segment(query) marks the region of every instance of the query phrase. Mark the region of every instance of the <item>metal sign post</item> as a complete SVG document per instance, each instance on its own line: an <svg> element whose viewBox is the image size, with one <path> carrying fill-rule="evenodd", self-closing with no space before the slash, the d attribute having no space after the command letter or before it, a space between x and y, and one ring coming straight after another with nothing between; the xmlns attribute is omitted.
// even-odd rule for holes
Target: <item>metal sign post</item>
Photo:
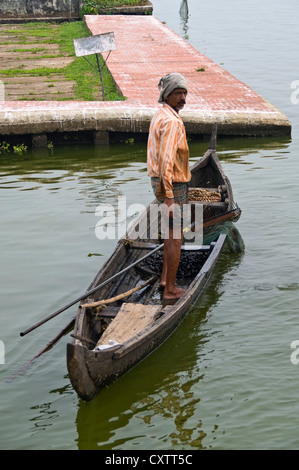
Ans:
<svg viewBox="0 0 299 470"><path fill-rule="evenodd" d="M103 100L105 100L102 73L103 68L106 66L106 63L112 50L116 50L116 46L115 41L114 32L110 32L108 33L100 34L85 38L75 39L73 40L75 51L76 57L83 57L93 68L99 72L102 90ZM98 53L108 52L107 57L102 68L101 69ZM92 53L96 55L98 69L84 56L92 55Z"/></svg>

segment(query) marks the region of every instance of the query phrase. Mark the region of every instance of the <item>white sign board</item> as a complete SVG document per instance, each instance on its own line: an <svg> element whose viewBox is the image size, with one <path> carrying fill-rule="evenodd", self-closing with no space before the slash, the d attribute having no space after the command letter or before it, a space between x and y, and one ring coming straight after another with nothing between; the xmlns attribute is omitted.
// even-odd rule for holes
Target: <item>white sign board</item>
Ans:
<svg viewBox="0 0 299 470"><path fill-rule="evenodd" d="M75 39L73 41L75 49L75 53L77 57L95 54L100 53L107 51L116 50L114 32L110 32L108 33L100 34L85 38Z"/></svg>

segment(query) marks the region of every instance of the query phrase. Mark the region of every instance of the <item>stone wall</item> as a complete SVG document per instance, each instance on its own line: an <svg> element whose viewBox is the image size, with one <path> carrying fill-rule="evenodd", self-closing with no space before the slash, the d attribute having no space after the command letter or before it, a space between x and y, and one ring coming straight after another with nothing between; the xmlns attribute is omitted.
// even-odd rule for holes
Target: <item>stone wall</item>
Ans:
<svg viewBox="0 0 299 470"><path fill-rule="evenodd" d="M16 19L29 18L66 18L71 19L79 18L82 0L0 0L0 18L12 18Z"/></svg>

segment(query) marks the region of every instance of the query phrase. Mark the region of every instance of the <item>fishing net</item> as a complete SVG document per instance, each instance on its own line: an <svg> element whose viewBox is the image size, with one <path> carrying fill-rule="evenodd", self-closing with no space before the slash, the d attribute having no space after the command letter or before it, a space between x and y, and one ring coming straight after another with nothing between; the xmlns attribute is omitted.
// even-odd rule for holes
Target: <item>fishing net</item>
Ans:
<svg viewBox="0 0 299 470"><path fill-rule="evenodd" d="M204 229L203 236L203 244L209 244L217 240L220 234L226 234L226 244L229 250L233 253L243 253L245 249L245 245L242 237L239 231L236 227L233 222L229 221Z"/></svg>
<svg viewBox="0 0 299 470"><path fill-rule="evenodd" d="M222 194L220 190L216 191L212 191L207 189L197 188L196 188L194 189L189 190L189 200L192 201L213 202L221 202L222 200Z"/></svg>
<svg viewBox="0 0 299 470"><path fill-rule="evenodd" d="M208 221L218 216L223 214L223 203L227 203L227 190L226 186L218 186L218 189L193 188L189 190L189 198L190 202L199 202L203 204L203 220ZM213 225L209 228L204 229L204 233L203 244L209 244L217 239L221 233L226 233L226 243L230 251L236 253L242 253L245 248L243 240L238 230L232 221L228 221ZM211 203L205 206L204 202Z"/></svg>

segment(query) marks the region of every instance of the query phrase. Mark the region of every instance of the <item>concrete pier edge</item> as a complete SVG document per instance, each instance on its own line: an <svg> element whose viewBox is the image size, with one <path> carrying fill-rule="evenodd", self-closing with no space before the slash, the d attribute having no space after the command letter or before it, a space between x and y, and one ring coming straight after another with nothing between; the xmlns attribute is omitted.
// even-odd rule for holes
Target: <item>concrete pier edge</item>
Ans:
<svg viewBox="0 0 299 470"><path fill-rule="evenodd" d="M50 109L54 102L49 102L49 110L8 110L0 112L0 134L5 135L18 135L60 132L87 131L100 131L133 133L147 133L151 119L157 108L140 109L127 109L125 102L121 102L118 107L91 109ZM212 112L200 111L194 112L182 111L180 114L185 124L187 133L198 135L208 135L214 123L218 122L218 131L220 135L228 135L267 136L286 135L290 133L289 121L283 118L280 113L268 115L264 113L243 113L224 111Z"/></svg>
<svg viewBox="0 0 299 470"><path fill-rule="evenodd" d="M0 132L2 136L41 135L55 133L97 131L95 143L100 143L103 135L103 143L107 143L107 135L111 133L147 134L151 118L158 107L157 98L157 89L158 77L168 72L171 66L181 64L191 85L190 98L191 105L186 107L180 114L185 124L187 133L202 136L210 134L213 123L218 122L218 135L237 136L283 136L291 134L291 124L287 117L271 104L202 55L153 16L144 17L136 16L120 20L120 16L101 16L84 18L92 34L97 34L98 28L102 31L120 29L121 33L117 32L117 49L110 60L109 68L117 84L128 99L124 101L112 102L53 102L5 101L0 104ZM135 52L136 57L130 56L123 30L125 25L130 28L127 41L131 40L129 33L135 30L142 47L142 33L147 26L150 35L164 35L170 48L164 50L164 62L160 60L159 51L155 54L152 45L150 52L142 51L144 58ZM213 105L209 106L209 97L213 90L211 83L215 78L227 94L227 102L232 104L223 110L223 93L221 97L221 107L216 101L217 95L212 96L211 101ZM194 64L204 60L207 72L203 72L201 82L197 82L199 75L194 74ZM183 63L179 56L174 59L171 55L174 48L177 54L180 47L185 61ZM146 97L142 87L144 76L149 93ZM236 103L241 102L242 106L236 106L233 101L233 93L237 93ZM207 96L204 106L202 97L206 92ZM152 65L148 57L154 57ZM170 57L167 64L167 50Z"/></svg>

